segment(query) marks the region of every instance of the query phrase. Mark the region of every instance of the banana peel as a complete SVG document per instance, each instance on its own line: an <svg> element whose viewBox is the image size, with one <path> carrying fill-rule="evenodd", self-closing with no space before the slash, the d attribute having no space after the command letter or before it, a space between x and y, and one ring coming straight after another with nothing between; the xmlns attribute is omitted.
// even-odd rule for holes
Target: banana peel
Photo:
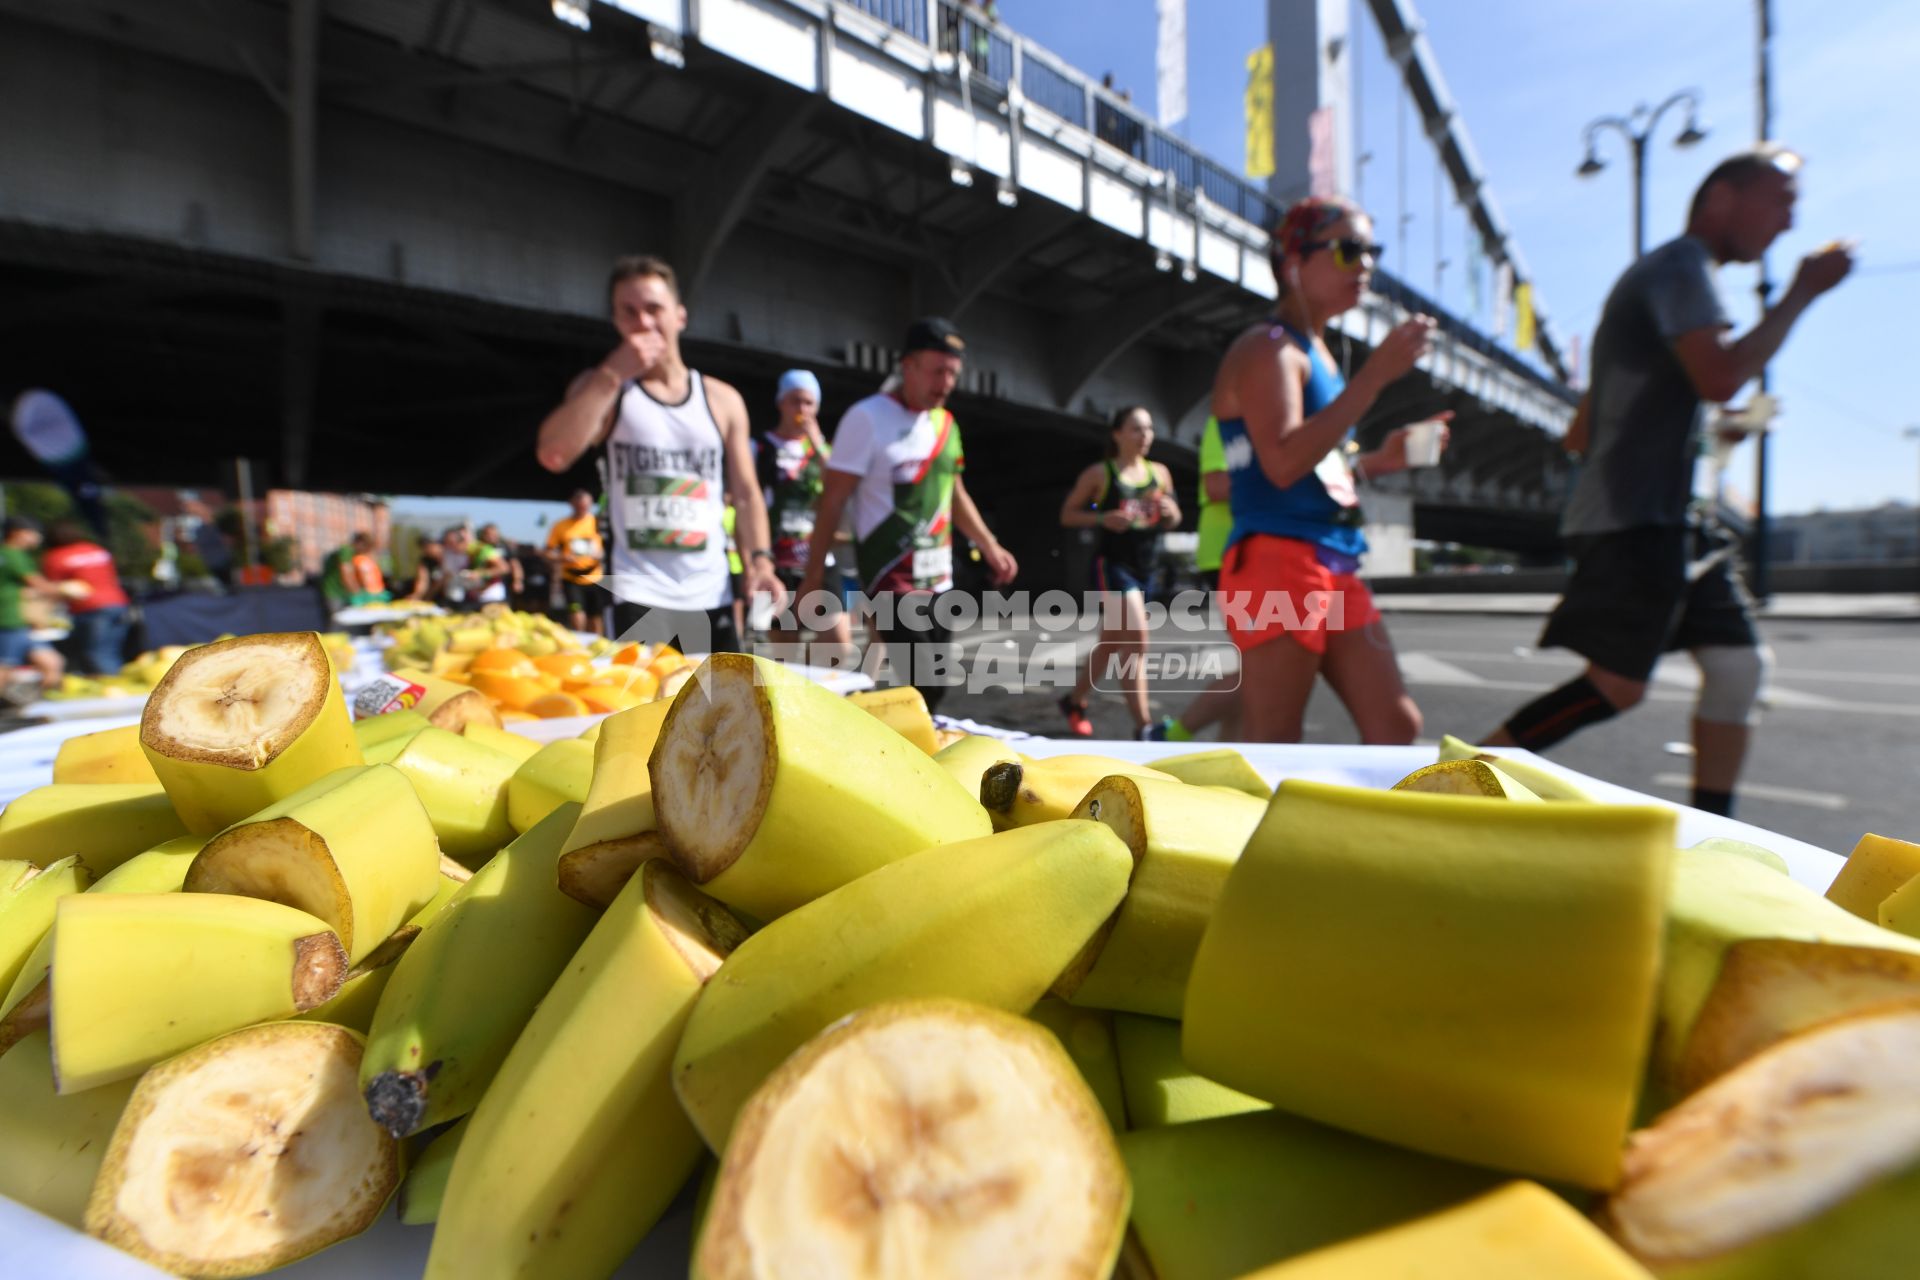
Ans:
<svg viewBox="0 0 1920 1280"><path fill-rule="evenodd" d="M1191 1069L1181 1055L1181 1028L1179 1023L1142 1015L1116 1014L1113 1021L1113 1034L1129 1127L1139 1129L1186 1123L1270 1109L1270 1104L1207 1079Z"/></svg>
<svg viewBox="0 0 1920 1280"><path fill-rule="evenodd" d="M1162 771L1192 785L1221 787L1241 792L1263 801L1271 800L1273 789L1241 752L1232 748L1216 748L1171 755L1147 762L1148 767Z"/></svg>
<svg viewBox="0 0 1920 1280"><path fill-rule="evenodd" d="M1496 766L1508 777L1520 783L1540 799L1548 801L1592 802L1595 798L1586 790L1557 772L1511 756L1500 754L1500 749L1479 747L1451 735L1446 735L1441 738L1439 756L1442 762L1454 760L1474 759Z"/></svg>
<svg viewBox="0 0 1920 1280"><path fill-rule="evenodd" d="M51 1067L48 1031L43 1029L30 1032L0 1056L0 1194L78 1230L83 1229L86 1205L115 1128L138 1079L132 1077L79 1093L61 1095L56 1091Z"/></svg>
<svg viewBox="0 0 1920 1280"><path fill-rule="evenodd" d="M546 744L514 770L507 785L508 821L513 831L524 834L563 804L579 805L588 800L595 763L595 745L576 739L564 739Z"/></svg>
<svg viewBox="0 0 1920 1280"><path fill-rule="evenodd" d="M1077 1008L1054 996L1044 997L1027 1012L1027 1018L1047 1028L1061 1044L1116 1133L1125 1132L1129 1124L1115 1041L1114 1016L1103 1010Z"/></svg>
<svg viewBox="0 0 1920 1280"><path fill-rule="evenodd" d="M979 799L998 831L1040 822L1055 821L1071 816L1090 790L1104 779L1116 776L1178 782L1171 774L1108 756L1076 754L999 762L986 767L980 778Z"/></svg>

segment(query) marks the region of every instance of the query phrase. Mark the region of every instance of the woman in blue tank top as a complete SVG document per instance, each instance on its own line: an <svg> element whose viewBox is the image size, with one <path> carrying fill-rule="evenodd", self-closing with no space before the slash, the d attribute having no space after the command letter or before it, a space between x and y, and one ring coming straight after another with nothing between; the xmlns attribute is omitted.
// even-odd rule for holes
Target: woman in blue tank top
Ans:
<svg viewBox="0 0 1920 1280"><path fill-rule="evenodd" d="M1242 736L1251 741L1299 741L1305 705L1317 675L1325 675L1367 743L1411 743L1420 729L1420 715L1401 680L1389 638L1370 594L1356 573L1366 545L1355 481L1406 468L1406 427L1396 429L1373 453L1352 454L1353 430L1387 386L1410 371L1429 346L1434 320L1413 316L1388 333L1349 381L1341 376L1322 338L1327 321L1359 304L1380 251L1369 217L1345 199L1315 197L1294 204L1276 230L1271 255L1279 293L1275 314L1241 335L1224 356L1211 399L1229 469L1233 528L1221 573L1220 602L1242 661Z"/></svg>

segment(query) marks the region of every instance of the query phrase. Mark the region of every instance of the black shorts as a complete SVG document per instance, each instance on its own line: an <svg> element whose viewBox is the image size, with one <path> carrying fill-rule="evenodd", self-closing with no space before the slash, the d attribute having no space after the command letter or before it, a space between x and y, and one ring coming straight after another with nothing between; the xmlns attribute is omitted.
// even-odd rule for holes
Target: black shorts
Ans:
<svg viewBox="0 0 1920 1280"><path fill-rule="evenodd" d="M563 579L561 583L563 601L567 608L578 610L591 616L599 614L607 602L609 596L599 583L577 583Z"/></svg>
<svg viewBox="0 0 1920 1280"><path fill-rule="evenodd" d="M1540 645L1572 649L1603 670L1634 680L1647 680L1662 653L1708 646L1759 647L1749 597L1738 575L1737 547L1699 531L1675 526L1652 526L1567 539L1576 566L1563 598L1545 624Z"/></svg>
<svg viewBox="0 0 1920 1280"><path fill-rule="evenodd" d="M614 605L613 638L624 639L637 625L643 629L632 638L650 643L668 642L684 652L741 652L742 648L730 604L707 610L680 611L617 601Z"/></svg>

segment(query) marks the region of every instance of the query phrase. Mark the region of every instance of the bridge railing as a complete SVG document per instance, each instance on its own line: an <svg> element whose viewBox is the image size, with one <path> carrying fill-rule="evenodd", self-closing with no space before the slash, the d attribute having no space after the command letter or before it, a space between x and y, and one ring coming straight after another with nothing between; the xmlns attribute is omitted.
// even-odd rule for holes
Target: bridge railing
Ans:
<svg viewBox="0 0 1920 1280"><path fill-rule="evenodd" d="M1017 84L1025 102L1093 135L1103 142L1163 173L1176 191L1202 196L1211 205L1266 231L1277 224L1283 211L1265 190L1158 125L1134 105L1045 48L988 17L986 9L967 0L841 0L942 53L962 57L975 82L1004 94ZM1405 308L1434 316L1448 339L1477 353L1569 404L1576 399L1566 387L1526 362L1489 335L1387 273L1375 271L1375 291Z"/></svg>

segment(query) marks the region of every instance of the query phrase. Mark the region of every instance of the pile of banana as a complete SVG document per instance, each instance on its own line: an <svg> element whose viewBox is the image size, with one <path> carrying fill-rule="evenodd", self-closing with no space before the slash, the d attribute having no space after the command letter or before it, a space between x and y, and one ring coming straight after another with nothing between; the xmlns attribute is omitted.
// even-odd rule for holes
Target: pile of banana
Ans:
<svg viewBox="0 0 1920 1280"><path fill-rule="evenodd" d="M146 696L159 682L179 657L193 646L168 645L144 652L123 665L117 673L98 677L67 673L61 682L44 693L46 700L59 701L105 697ZM351 637L344 632L323 633L321 638L337 669L348 670L356 659Z"/></svg>
<svg viewBox="0 0 1920 1280"><path fill-rule="evenodd" d="M679 689L544 747L500 729L454 684L408 708L351 719L318 636L286 633L215 642L178 657L135 726L72 739L45 786L0 813L0 1192L181 1276L248 1276L304 1258L368 1228L388 1205L431 1236L428 1277L606 1277L684 1192L694 1197L696 1279L1022 1277L1038 1280L1585 1280L1912 1276L1920 1243L1920 846L1869 837L1826 899L1796 884L1774 853L1730 841L1677 849L1670 808L1596 803L1556 774L1449 740L1440 759L1386 792L1291 780L1274 792L1236 751L1204 749L1142 765L1095 755L1029 758L987 737L943 742L911 689L841 698L777 665L739 654L708 658Z"/></svg>

